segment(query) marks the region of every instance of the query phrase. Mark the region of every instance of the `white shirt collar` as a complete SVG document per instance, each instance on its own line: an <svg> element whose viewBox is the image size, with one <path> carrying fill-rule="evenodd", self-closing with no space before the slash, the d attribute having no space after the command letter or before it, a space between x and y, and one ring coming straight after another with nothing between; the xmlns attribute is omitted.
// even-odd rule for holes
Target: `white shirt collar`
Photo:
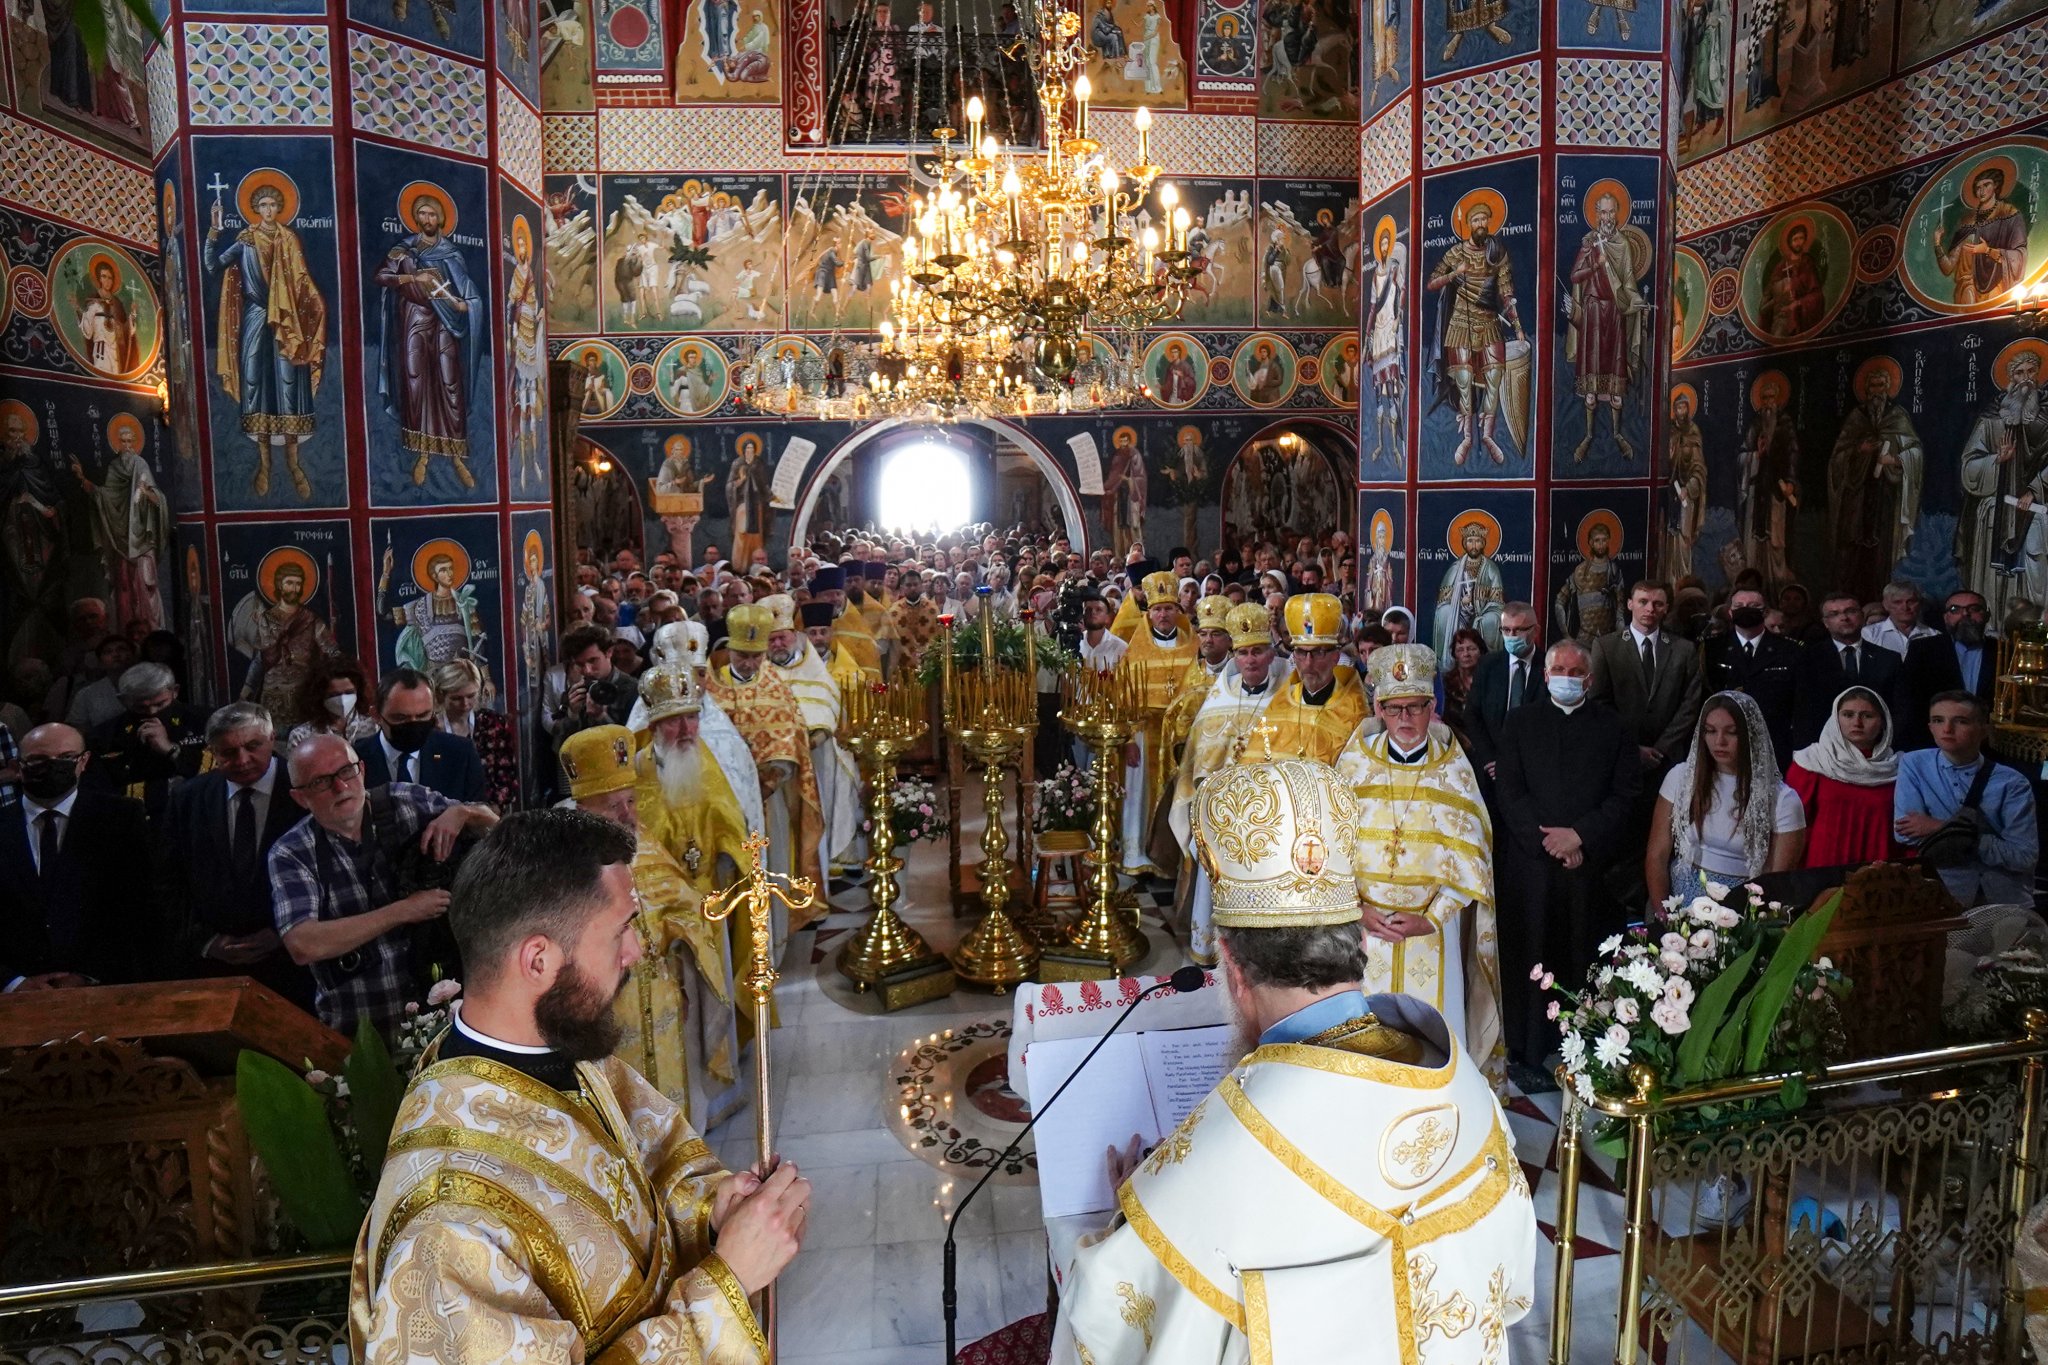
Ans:
<svg viewBox="0 0 2048 1365"><path fill-rule="evenodd" d="M80 789L75 785L60 801L45 804L33 797L24 795L24 810L27 821L33 827L36 821L45 810L55 810L59 816L68 821Z"/></svg>
<svg viewBox="0 0 2048 1365"><path fill-rule="evenodd" d="M1628 627L1628 631L1635 641L1637 652L1640 653L1641 646L1645 641L1657 642L1662 630L1646 634L1637 629L1631 621Z"/></svg>
<svg viewBox="0 0 2048 1365"><path fill-rule="evenodd" d="M253 790L258 797L266 800L272 796L281 761L274 756L272 761L263 774L255 781L247 784L238 784L232 781L227 782L228 798L231 804L243 789Z"/></svg>
<svg viewBox="0 0 2048 1365"><path fill-rule="evenodd" d="M1553 696L1552 703L1559 711L1568 716L1574 714L1585 705L1585 700L1569 705L1558 702Z"/></svg>
<svg viewBox="0 0 2048 1365"><path fill-rule="evenodd" d="M453 1026L473 1041L507 1053L538 1056L551 1054L554 1050L550 1047L514 1044L488 1035L467 1024L461 1016L462 1001L456 1000L450 1004L450 1016Z"/></svg>
<svg viewBox="0 0 2048 1365"><path fill-rule="evenodd" d="M1733 630L1734 637L1739 644L1746 648L1754 647L1763 637L1767 632L1761 628L1754 636L1745 636L1739 627Z"/></svg>

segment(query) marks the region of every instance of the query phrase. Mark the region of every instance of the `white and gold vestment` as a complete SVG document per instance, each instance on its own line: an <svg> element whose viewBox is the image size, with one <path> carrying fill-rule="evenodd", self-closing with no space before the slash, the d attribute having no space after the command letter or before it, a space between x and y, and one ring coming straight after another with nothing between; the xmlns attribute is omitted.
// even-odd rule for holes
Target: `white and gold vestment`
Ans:
<svg viewBox="0 0 2048 1365"><path fill-rule="evenodd" d="M430 1050L400 1106L380 1184L355 1251L349 1315L351 1357L362 1365L557 1365L577 1361L751 1365L768 1360L767 1344L738 1279L710 1247L711 1197L727 1173L673 1105L618 1059L576 1064L577 1090L566 1095L499 1061L471 1055L440 1059Z"/></svg>

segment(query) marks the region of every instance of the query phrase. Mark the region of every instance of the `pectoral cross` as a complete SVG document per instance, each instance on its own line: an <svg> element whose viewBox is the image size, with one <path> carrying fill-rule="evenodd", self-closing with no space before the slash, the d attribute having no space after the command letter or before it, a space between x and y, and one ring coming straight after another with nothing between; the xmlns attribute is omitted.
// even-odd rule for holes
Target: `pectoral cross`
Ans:
<svg viewBox="0 0 2048 1365"><path fill-rule="evenodd" d="M1405 856L1406 851L1404 831L1401 826L1396 825L1388 842L1387 851L1390 862L1398 864Z"/></svg>
<svg viewBox="0 0 2048 1365"><path fill-rule="evenodd" d="M1264 761L1269 763L1273 761L1272 739L1279 733L1279 727L1269 720L1262 718L1258 723L1250 727L1239 739L1235 756L1238 761L1243 761L1254 736L1258 737L1264 749Z"/></svg>

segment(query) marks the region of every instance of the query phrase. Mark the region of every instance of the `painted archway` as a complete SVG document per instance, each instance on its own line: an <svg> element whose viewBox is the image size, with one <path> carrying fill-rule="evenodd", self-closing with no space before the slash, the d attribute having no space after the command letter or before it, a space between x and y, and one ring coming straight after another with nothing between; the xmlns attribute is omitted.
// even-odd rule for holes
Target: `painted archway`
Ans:
<svg viewBox="0 0 2048 1365"><path fill-rule="evenodd" d="M1021 427L995 419L967 418L943 425L898 417L863 427L835 446L806 474L789 532L789 544L796 545L808 540L810 523L828 479L851 455L894 434L923 427L976 427L991 433L1023 452L1052 488L1069 543L1084 554L1089 550L1087 525L1076 489L1050 451Z"/></svg>
<svg viewBox="0 0 2048 1365"><path fill-rule="evenodd" d="M1349 471L1356 468L1356 437L1340 427L1313 418L1272 422L1243 443L1218 484L1219 521L1226 544L1271 541L1283 549L1304 534L1320 542L1333 531L1351 532L1356 502Z"/></svg>

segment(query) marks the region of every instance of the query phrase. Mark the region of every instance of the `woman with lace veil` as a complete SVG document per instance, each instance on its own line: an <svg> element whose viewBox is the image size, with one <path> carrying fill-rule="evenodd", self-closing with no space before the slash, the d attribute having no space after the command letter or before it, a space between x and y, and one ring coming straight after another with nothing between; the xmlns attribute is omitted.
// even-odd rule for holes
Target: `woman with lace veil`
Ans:
<svg viewBox="0 0 2048 1365"><path fill-rule="evenodd" d="M1734 885L1800 866L1806 839L1806 813L1798 795L1780 778L1766 723L1755 701L1743 692L1720 692L1704 704L1687 760L1668 773L1660 789L1645 857L1645 875L1652 904L1674 894L1690 899L1703 893L1706 880Z"/></svg>
<svg viewBox="0 0 2048 1365"><path fill-rule="evenodd" d="M1802 865L1809 868L1835 867L1898 859L1905 855L1892 827L1899 758L1893 749L1891 716L1880 695L1860 684L1842 691L1833 703L1833 715L1814 743L1796 752L1784 779L1800 797L1807 816L1808 836Z"/></svg>

